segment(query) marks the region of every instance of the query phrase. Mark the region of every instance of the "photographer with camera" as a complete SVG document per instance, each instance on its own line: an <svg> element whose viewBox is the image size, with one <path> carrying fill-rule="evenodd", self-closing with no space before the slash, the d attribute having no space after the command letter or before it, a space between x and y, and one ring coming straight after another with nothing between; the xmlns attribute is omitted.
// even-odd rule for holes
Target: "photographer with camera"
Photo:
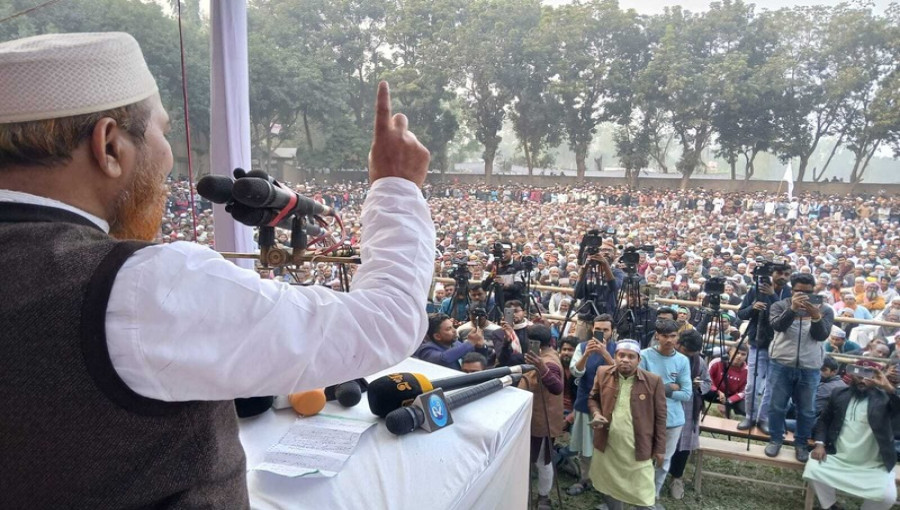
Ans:
<svg viewBox="0 0 900 510"><path fill-rule="evenodd" d="M490 321L487 316L487 310L479 303L473 301L468 312L469 321L457 328L457 333L460 341L463 342L467 341L468 335L472 332L477 330L481 332L488 348L492 348L492 355L501 349L506 337L504 330L498 325ZM488 356L489 366L493 366L495 360L495 356ZM476 287L479 291L483 293L483 291L480 287Z"/></svg>
<svg viewBox="0 0 900 510"><path fill-rule="evenodd" d="M597 310L582 310L588 312L615 314L617 307L617 293L626 275L621 269L614 267L617 251L611 240L602 240L598 230L590 230L582 240L578 260L581 267L578 280L574 292L574 297L582 302L582 306L587 301L591 301ZM580 305L577 310L582 311Z"/></svg>
<svg viewBox="0 0 900 510"><path fill-rule="evenodd" d="M780 300L771 305L769 322L775 334L769 348L769 376L770 410L769 415L770 442L764 451L767 456L774 457L778 455L783 442L787 406L792 397L797 408L798 423L795 435L796 459L804 463L810 455L806 447L815 419L814 399L819 380L824 354L823 342L828 339L834 319L833 309L822 303L822 296L812 295L816 280L811 274L797 273L791 276L792 297Z"/></svg>
<svg viewBox="0 0 900 510"><path fill-rule="evenodd" d="M482 281L482 288L489 292L493 285L493 298L501 311L507 301L518 301L523 304L529 296L525 296L525 276L522 264L514 259L513 247L509 239L494 243L491 251L494 261L494 269L491 275ZM499 313L491 319L499 321Z"/></svg>
<svg viewBox="0 0 900 510"><path fill-rule="evenodd" d="M757 425L764 433L768 433L768 418L769 394L766 390L769 364L768 347L775 333L769 324L768 318L771 305L777 301L791 297L791 289L787 285L790 267L769 262L757 263L753 273L755 284L744 297L737 314L738 318L749 321L744 334L749 345L748 362L748 380L745 392L747 396L746 418L737 426L738 430L748 430Z"/></svg>

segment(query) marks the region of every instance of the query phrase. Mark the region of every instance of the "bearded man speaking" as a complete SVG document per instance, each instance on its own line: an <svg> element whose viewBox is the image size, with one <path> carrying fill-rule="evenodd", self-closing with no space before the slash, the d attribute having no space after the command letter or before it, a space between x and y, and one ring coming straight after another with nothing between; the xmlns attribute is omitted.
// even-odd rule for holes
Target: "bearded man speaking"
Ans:
<svg viewBox="0 0 900 510"><path fill-rule="evenodd" d="M410 356L426 332L425 301L432 275L433 223L420 190L426 175L430 154L407 129L406 116L391 114L388 84L379 84L369 170L371 188L363 209L362 262L350 293L335 293L323 287L292 287L239 268L205 247L189 243L150 245L160 225L173 158L166 136L170 122L136 40L124 33L42 35L0 44L0 263L4 296L0 308L3 354L0 358L0 396L6 411L0 423L0 452L4 505L17 508L248 507L245 467L232 398L277 395L330 385L373 373ZM340 323L343 345L334 345L330 332Z"/></svg>

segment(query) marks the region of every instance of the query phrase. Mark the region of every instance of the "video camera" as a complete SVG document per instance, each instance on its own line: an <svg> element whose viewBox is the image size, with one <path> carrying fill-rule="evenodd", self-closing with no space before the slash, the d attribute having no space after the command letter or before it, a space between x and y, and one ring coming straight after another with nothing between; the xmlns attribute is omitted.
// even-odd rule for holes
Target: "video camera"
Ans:
<svg viewBox="0 0 900 510"><path fill-rule="evenodd" d="M503 243L499 242L495 242L491 248L491 255L497 260L502 259L504 250Z"/></svg>
<svg viewBox="0 0 900 510"><path fill-rule="evenodd" d="M654 245L643 245L638 247L632 246L619 248L624 250L619 260L628 267L636 266L639 262L641 253L650 254L654 253L655 249Z"/></svg>
<svg viewBox="0 0 900 510"><path fill-rule="evenodd" d="M457 288L468 286L468 282L471 278L472 274L468 266L468 261L461 259L457 260L453 260L452 263L455 267L448 273L450 277L457 281ZM459 284L464 281L464 286Z"/></svg>
<svg viewBox="0 0 900 510"><path fill-rule="evenodd" d="M758 257L755 259L756 265L752 274L754 278L760 284L765 284L772 285L772 280L771 276L775 270L782 271L789 270L790 266L782 262L769 261L762 257Z"/></svg>
<svg viewBox="0 0 900 510"><path fill-rule="evenodd" d="M587 259L587 257L598 254L602 243L602 239L599 230L593 229L587 232L582 238L577 259L580 265L584 265Z"/></svg>
<svg viewBox="0 0 900 510"><path fill-rule="evenodd" d="M703 290L708 298L709 306L714 309L718 309L721 305L721 296L725 291L726 278L719 276L711 277L711 278L705 282Z"/></svg>

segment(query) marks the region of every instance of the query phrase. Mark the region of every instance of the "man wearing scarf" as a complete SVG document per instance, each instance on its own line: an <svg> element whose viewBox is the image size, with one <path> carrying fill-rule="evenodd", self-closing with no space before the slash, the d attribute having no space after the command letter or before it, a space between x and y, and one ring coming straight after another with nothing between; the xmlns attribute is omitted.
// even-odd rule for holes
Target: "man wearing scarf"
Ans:
<svg viewBox="0 0 900 510"><path fill-rule="evenodd" d="M813 431L816 444L803 474L813 487L823 510L841 510L836 501L836 489L864 499L861 510L885 510L892 507L897 497L894 469L897 460L893 440L892 421L900 417L900 400L893 385L887 379L877 362L862 359L848 369L851 379L850 387L835 389ZM870 378L856 367L868 368L873 371Z"/></svg>

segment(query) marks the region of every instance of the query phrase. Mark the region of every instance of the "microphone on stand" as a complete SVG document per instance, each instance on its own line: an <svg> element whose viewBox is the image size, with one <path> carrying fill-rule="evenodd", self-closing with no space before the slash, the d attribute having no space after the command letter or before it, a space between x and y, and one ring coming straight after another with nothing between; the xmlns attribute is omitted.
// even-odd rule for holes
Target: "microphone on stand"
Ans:
<svg viewBox="0 0 900 510"><path fill-rule="evenodd" d="M418 396L411 405L393 410L385 418L385 423L388 430L395 435L404 435L413 431L418 428L422 428L430 432L443 428L453 423L449 411L484 397L501 389L508 386L517 385L522 376L521 374L513 374L484 382L475 386L459 390L446 395L439 389Z"/></svg>
<svg viewBox="0 0 900 510"><path fill-rule="evenodd" d="M248 175L235 181L232 191L235 200L251 208L266 209L275 209L277 215L287 210L287 215L296 215L305 216L309 215L328 216L335 216L333 209L262 178Z"/></svg>
<svg viewBox="0 0 900 510"><path fill-rule="evenodd" d="M383 418L392 411L403 406L408 405L418 396L438 388L448 391L480 383L504 376L524 373L536 369L533 365L524 364L507 367L502 367L456 376L438 379L431 381L424 375L413 373L401 373L389 374L371 381L368 388L367 395L369 406L372 413Z"/></svg>

